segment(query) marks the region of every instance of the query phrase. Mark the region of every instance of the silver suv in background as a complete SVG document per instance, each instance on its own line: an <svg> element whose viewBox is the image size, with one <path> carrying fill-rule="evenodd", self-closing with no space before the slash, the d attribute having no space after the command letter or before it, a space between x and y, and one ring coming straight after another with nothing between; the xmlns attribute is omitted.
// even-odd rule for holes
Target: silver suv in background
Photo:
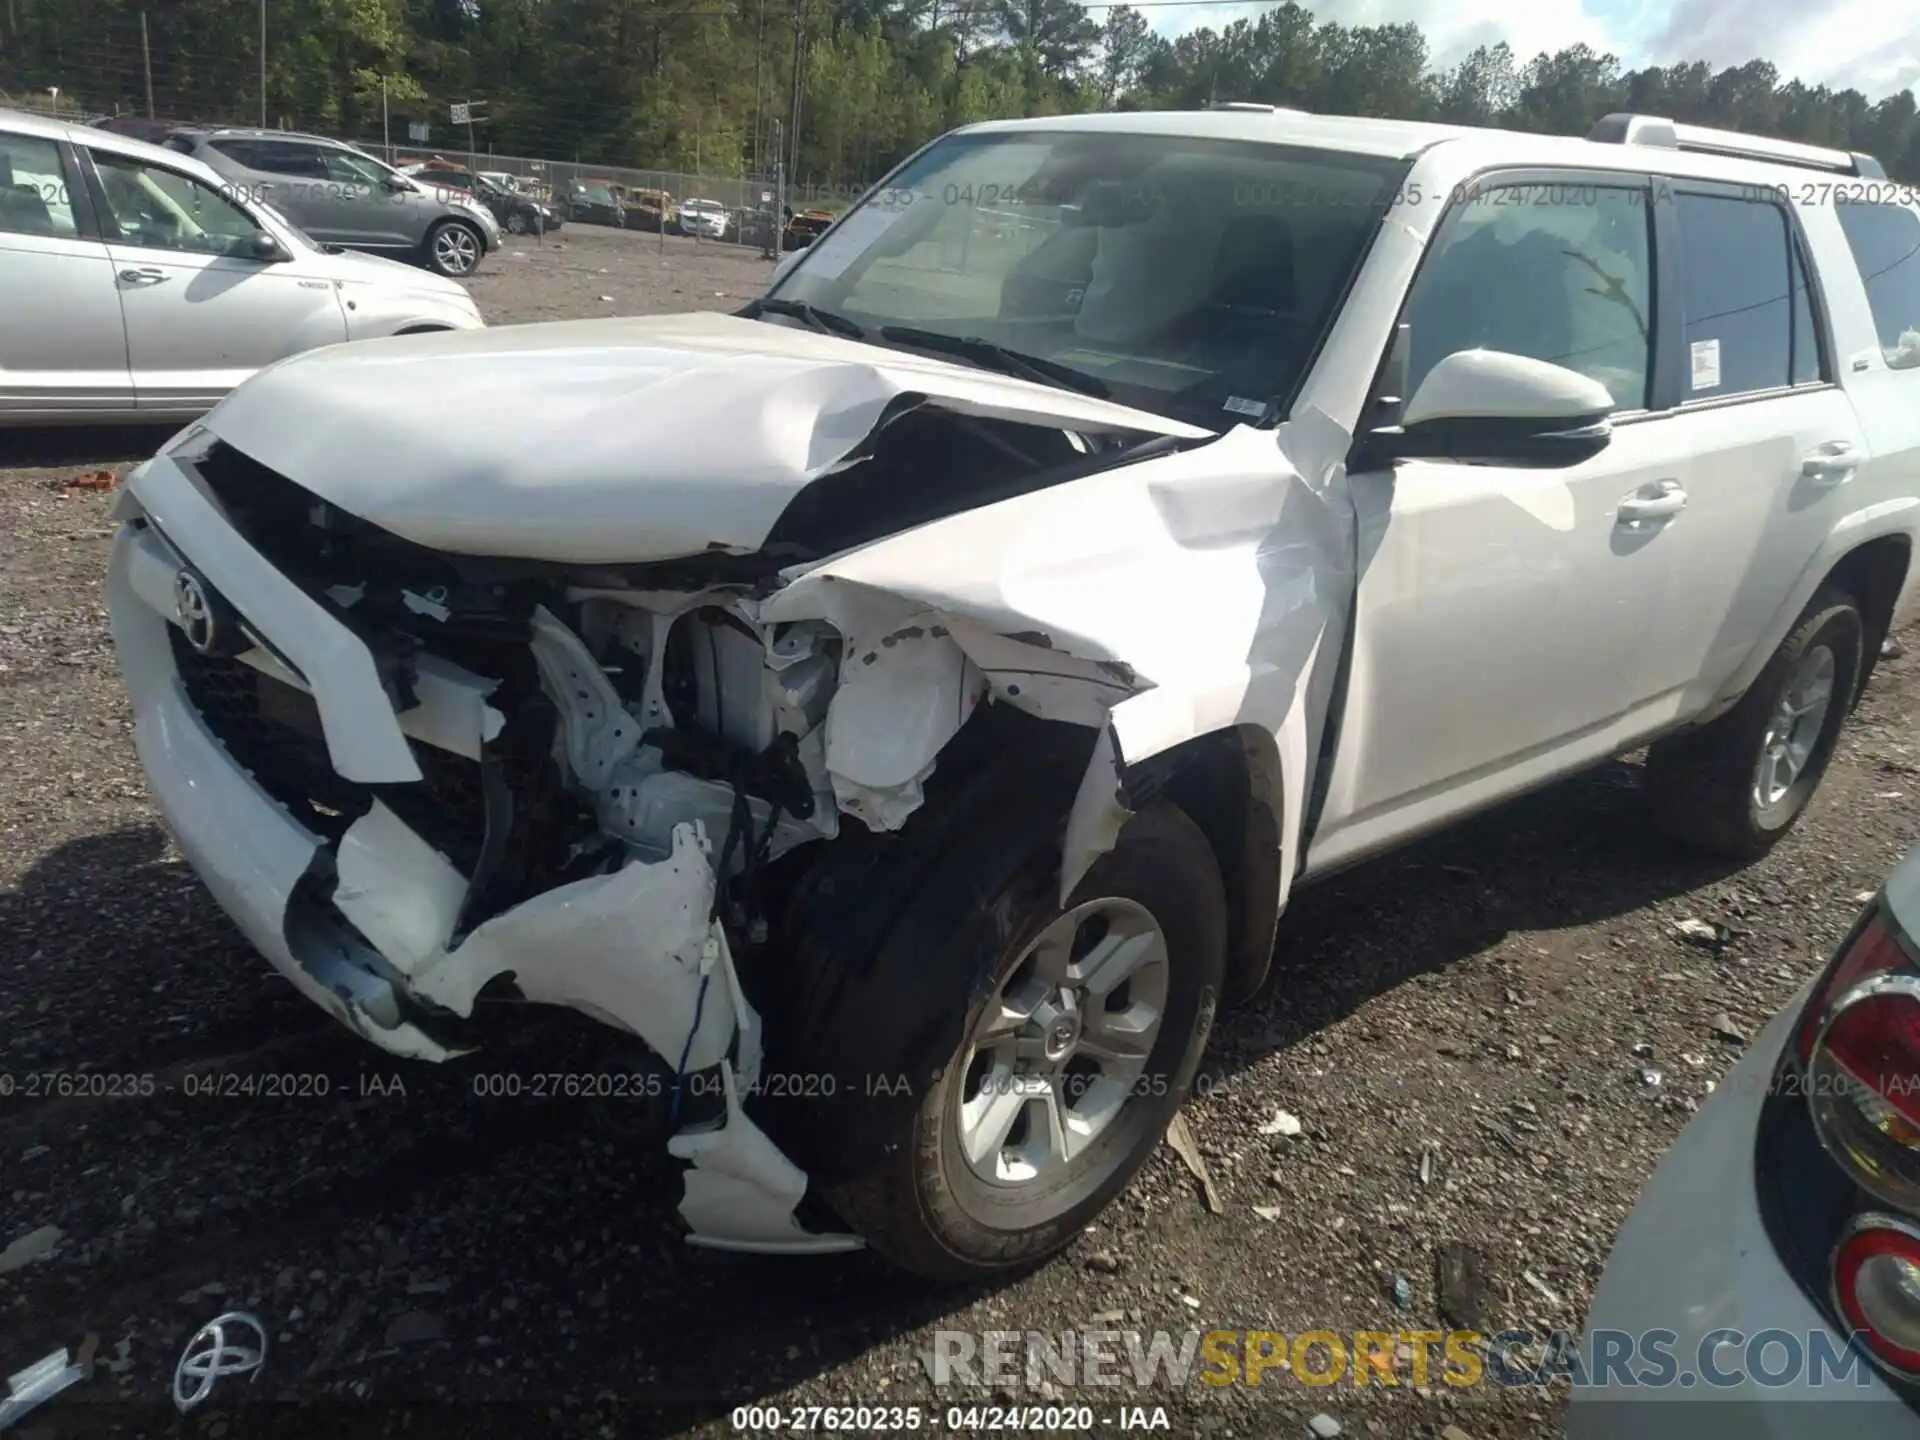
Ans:
<svg viewBox="0 0 1920 1440"><path fill-rule="evenodd" d="M417 181L351 146L317 137L270 130L226 128L210 130L182 128L169 135L167 147L196 157L232 182L243 198L269 203L321 243L402 258L414 258L440 274L458 279L473 273L486 253L500 246L500 225L486 206L469 194Z"/></svg>
<svg viewBox="0 0 1920 1440"><path fill-rule="evenodd" d="M401 264L318 246L267 205L244 199L216 173L190 157L121 135L0 109L0 427L73 422L173 421L201 414L256 371L301 351L345 341L484 325L464 286Z"/></svg>

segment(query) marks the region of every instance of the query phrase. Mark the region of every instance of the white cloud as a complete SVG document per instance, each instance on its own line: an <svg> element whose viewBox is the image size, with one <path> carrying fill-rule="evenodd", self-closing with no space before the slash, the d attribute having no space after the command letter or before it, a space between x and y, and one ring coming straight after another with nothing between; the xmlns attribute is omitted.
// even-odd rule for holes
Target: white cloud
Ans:
<svg viewBox="0 0 1920 1440"><path fill-rule="evenodd" d="M1717 67L1769 58L1783 76L1839 87L1854 86L1875 100L1904 86L1920 88L1920 0L1324 0L1310 7L1318 19L1350 24L1418 23L1428 38L1431 64L1449 66L1478 45L1505 40L1521 60L1583 42L1615 54L1628 66L1704 59ZM1157 30L1171 36L1204 26L1218 29L1236 19L1256 17L1264 5L1222 4L1168 7L1143 11Z"/></svg>

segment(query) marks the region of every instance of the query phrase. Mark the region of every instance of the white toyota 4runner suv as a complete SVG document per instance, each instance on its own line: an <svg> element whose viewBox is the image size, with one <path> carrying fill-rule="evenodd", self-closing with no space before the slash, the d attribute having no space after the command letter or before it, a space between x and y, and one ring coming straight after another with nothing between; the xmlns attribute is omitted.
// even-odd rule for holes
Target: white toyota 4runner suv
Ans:
<svg viewBox="0 0 1920 1440"><path fill-rule="evenodd" d="M1687 839L1740 857L1762 854L1804 808L1895 617L1913 609L1920 489L1920 212L1871 159L1617 115L1584 140L1236 108L980 124L915 153L739 313L591 320L379 341L292 358L258 375L127 479L109 582L113 627L150 783L192 865L255 946L309 998L389 1053L446 1061L531 1001L577 1008L645 1042L695 1242L756 1251L873 1247L930 1278L1004 1273L1058 1251L1127 1183L1184 1099L1219 1005L1257 990L1292 887L1578 768L1651 743L1646 784L1658 816Z"/></svg>

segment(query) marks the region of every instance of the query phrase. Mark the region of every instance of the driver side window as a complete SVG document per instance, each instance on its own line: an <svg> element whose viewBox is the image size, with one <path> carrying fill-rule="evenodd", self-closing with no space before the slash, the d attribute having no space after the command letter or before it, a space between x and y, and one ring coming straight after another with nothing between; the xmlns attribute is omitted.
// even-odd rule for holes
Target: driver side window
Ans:
<svg viewBox="0 0 1920 1440"><path fill-rule="evenodd" d="M359 158L344 151L328 149L323 154L327 180L338 183L356 185L384 184L386 178L370 163L362 162Z"/></svg>
<svg viewBox="0 0 1920 1440"><path fill-rule="evenodd" d="M252 257L258 228L245 212L202 184L176 172L117 155L95 152L91 153L107 199L109 217L120 241L131 245L219 256Z"/></svg>
<svg viewBox="0 0 1920 1440"><path fill-rule="evenodd" d="M1456 203L1415 283L1406 311L1411 345L1406 386L1410 397L1438 360L1458 351L1481 348L1552 362L1602 382L1621 411L1644 409L1649 402L1652 274L1649 207L1643 189L1572 184L1510 185L1476 189Z"/></svg>

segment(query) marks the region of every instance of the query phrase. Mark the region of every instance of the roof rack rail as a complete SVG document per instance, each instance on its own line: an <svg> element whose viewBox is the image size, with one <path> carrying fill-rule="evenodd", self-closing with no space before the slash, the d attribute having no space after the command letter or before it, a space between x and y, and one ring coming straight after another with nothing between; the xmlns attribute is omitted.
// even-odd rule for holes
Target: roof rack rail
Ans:
<svg viewBox="0 0 1920 1440"><path fill-rule="evenodd" d="M1309 113L1295 108L1284 107L1262 102L1238 101L1217 101L1209 106L1210 110L1287 115L1303 115Z"/></svg>
<svg viewBox="0 0 1920 1440"><path fill-rule="evenodd" d="M1682 151L1775 162L1799 167L1883 180L1886 172L1878 159L1867 154L1678 123L1667 117L1622 112L1607 115L1594 126L1587 139L1600 143L1645 145Z"/></svg>

